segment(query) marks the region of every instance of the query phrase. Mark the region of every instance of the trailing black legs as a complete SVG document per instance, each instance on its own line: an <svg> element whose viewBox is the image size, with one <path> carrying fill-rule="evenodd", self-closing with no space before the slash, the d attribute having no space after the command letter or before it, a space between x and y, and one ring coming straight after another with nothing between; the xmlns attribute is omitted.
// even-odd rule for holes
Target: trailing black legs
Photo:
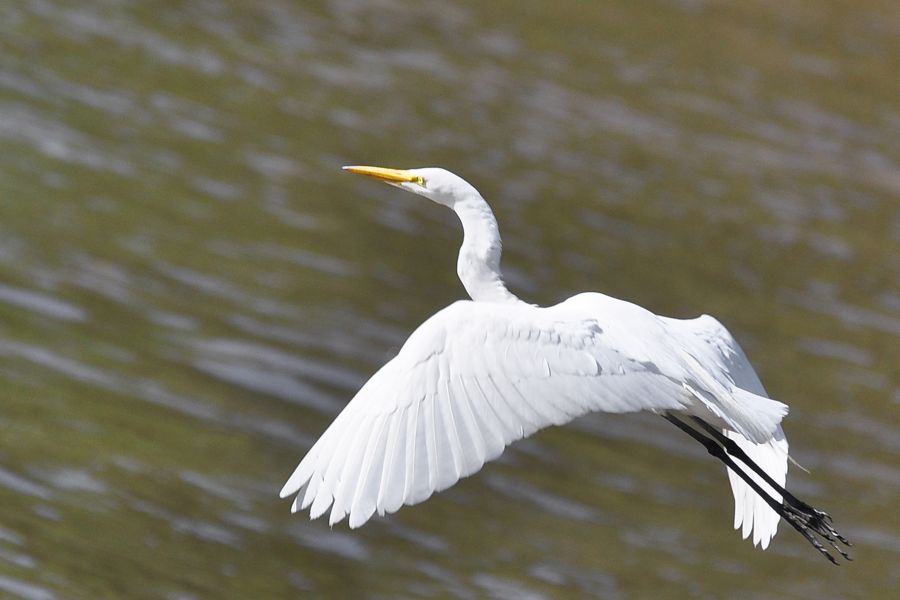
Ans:
<svg viewBox="0 0 900 600"><path fill-rule="evenodd" d="M815 536L820 536L845 559L853 560L837 543L849 546L853 545L834 529L832 519L828 513L819 510L798 499L778 484L753 461L747 455L735 442L701 419L696 417L691 418L704 432L699 431L672 414L667 412L662 416L703 445L708 453L720 460L732 471L743 479L775 512L795 529L824 556L834 564L838 564L836 560ZM741 462L781 496L782 500L778 501L768 493L743 469L736 463L734 458Z"/></svg>

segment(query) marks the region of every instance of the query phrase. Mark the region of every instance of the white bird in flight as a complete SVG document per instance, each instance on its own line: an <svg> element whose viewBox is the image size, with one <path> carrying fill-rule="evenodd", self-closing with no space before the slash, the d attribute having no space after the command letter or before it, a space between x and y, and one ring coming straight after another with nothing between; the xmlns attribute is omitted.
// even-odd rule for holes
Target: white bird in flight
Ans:
<svg viewBox="0 0 900 600"><path fill-rule="evenodd" d="M481 469L484 463L497 458L507 445L550 425L561 425L589 412L618 413L648 411L659 414L703 444L709 453L725 463L735 500L734 526L765 550L782 517L832 562L838 564L813 533L849 559L836 542L849 543L832 527L831 516L800 501L784 489L788 462L788 444L780 424L789 407L769 397L741 348L723 325L709 315L683 320L658 316L639 306L598 293L582 293L549 308L524 303L507 289L500 271L501 241L495 216L477 189L456 175L438 167L403 170L350 165L344 170L378 179L454 210L462 223L464 235L456 270L471 300L458 301L436 313L415 330L395 357L375 372L304 457L282 489L281 497L296 495L291 512L308 509L315 519L331 508L330 525L348 516L351 529L363 525L376 512L381 515L421 502Z"/></svg>

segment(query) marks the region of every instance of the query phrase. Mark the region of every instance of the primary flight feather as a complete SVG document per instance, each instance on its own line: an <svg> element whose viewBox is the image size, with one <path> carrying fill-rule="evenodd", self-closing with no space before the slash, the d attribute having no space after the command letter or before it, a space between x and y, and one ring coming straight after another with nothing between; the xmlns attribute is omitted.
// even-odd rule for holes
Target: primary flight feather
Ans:
<svg viewBox="0 0 900 600"><path fill-rule="evenodd" d="M697 439L726 464L735 500L735 528L765 549L783 516L821 551L831 558L808 532L815 532L833 545L842 538L830 528L830 516L805 505L788 511L792 497L784 491L789 448L780 424L789 407L767 396L749 361L728 331L711 316L682 320L660 317L634 304L596 293L579 294L552 307L539 307L522 302L507 289L500 272L501 241L495 217L478 190L459 177L439 167L404 170L352 166L344 169L386 182L453 209L465 230L456 270L471 300L459 301L439 311L415 330L396 356L370 378L309 451L281 490L281 497L295 495L292 511L309 509L313 519L330 510L331 525L349 516L350 528L361 526L375 513L393 513L405 504L416 504L478 470L511 443L549 425L560 425L588 412L622 413L646 410L663 415ZM749 465L746 471L730 461L733 456Z"/></svg>

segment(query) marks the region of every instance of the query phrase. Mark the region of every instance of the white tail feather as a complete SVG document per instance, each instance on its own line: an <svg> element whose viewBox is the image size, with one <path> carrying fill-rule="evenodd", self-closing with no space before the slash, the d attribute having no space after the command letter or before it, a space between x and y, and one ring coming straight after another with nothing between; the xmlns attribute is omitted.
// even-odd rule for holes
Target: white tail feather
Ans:
<svg viewBox="0 0 900 600"><path fill-rule="evenodd" d="M754 545L759 545L763 550L767 547L777 531L779 516L747 483L728 468L727 470L735 501L734 527L742 529L742 535L746 540L752 531ZM774 436L769 441L759 444L752 442L737 432L725 430L725 435L734 441L748 456L755 463L777 483L784 488L788 464L788 443L780 426L778 426ZM770 494L779 503L782 497L756 475L745 468L744 470L762 489Z"/></svg>

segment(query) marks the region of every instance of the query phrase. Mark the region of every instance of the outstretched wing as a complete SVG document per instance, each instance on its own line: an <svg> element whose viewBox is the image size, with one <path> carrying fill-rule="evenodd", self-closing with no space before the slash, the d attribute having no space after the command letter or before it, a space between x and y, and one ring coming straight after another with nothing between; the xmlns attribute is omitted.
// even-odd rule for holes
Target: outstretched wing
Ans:
<svg viewBox="0 0 900 600"><path fill-rule="evenodd" d="M706 369L724 384L731 384L763 397L768 395L749 361L739 345L724 326L712 317L705 315L692 320L662 319L672 334L677 336L684 346ZM746 482L728 468L727 470L735 501L734 528L742 528L742 535L745 540L753 533L753 543L765 549L777 531L779 516ZM739 445L743 451L776 482L784 487L788 465L788 443L779 424L772 439L764 443L754 443L735 431L725 430L725 434ZM750 471L751 477L777 500L782 498L756 475Z"/></svg>
<svg viewBox="0 0 900 600"><path fill-rule="evenodd" d="M460 301L435 314L413 333L398 354L365 384L306 455L281 491L281 497L297 494L292 510L311 508L311 518L318 517L331 507L330 524L348 516L350 527L362 526L376 511L382 515L422 501L480 469L485 462L497 458L508 444L551 424L561 424L590 411L620 412L682 409L689 400L682 386L664 375L636 349L608 335L587 309L564 307L539 308L523 304L495 304Z"/></svg>

